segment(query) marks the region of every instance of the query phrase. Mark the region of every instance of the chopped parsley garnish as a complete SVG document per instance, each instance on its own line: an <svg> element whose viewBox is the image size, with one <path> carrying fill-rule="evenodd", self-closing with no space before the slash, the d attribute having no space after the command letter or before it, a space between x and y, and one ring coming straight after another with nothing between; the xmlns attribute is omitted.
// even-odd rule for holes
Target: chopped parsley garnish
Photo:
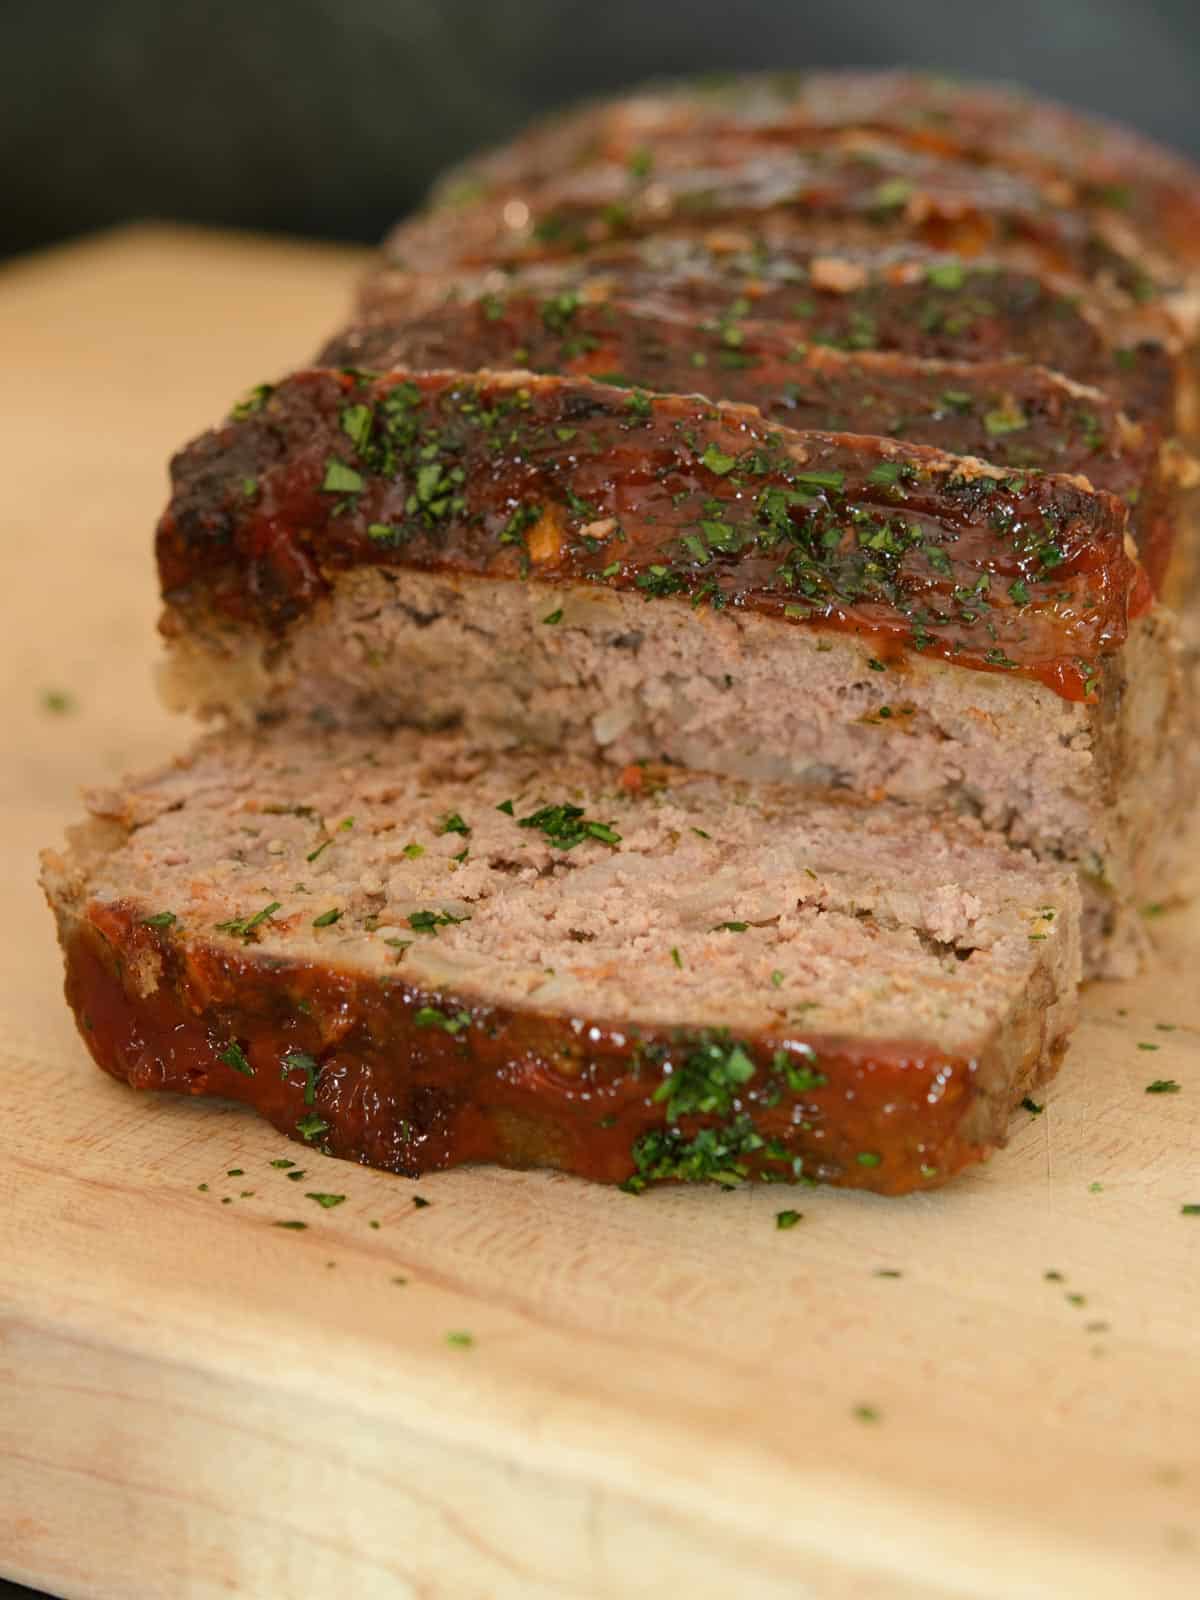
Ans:
<svg viewBox="0 0 1200 1600"><path fill-rule="evenodd" d="M514 803L511 799L503 802L497 805L496 809L510 816L514 816Z"/></svg>
<svg viewBox="0 0 1200 1600"><path fill-rule="evenodd" d="M861 1404L854 1407L853 1414L856 1420L866 1423L875 1423L881 1420L881 1414L875 1406Z"/></svg>
<svg viewBox="0 0 1200 1600"><path fill-rule="evenodd" d="M1200 1215L1200 1203L1185 1203L1181 1205L1181 1215Z"/></svg>
<svg viewBox="0 0 1200 1600"><path fill-rule="evenodd" d="M1157 1043L1149 1042L1138 1042L1137 1047L1140 1051L1157 1051L1161 1048Z"/></svg>
<svg viewBox="0 0 1200 1600"><path fill-rule="evenodd" d="M784 975L783 971L779 969L774 969L770 976L772 987L777 988L781 987L784 981Z"/></svg>
<svg viewBox="0 0 1200 1600"><path fill-rule="evenodd" d="M302 1071L305 1075L304 1104L311 1106L315 1101L315 1092L322 1068L314 1057L302 1051L294 1050L286 1053L281 1062L281 1078L287 1082L292 1071Z"/></svg>
<svg viewBox="0 0 1200 1600"><path fill-rule="evenodd" d="M176 915L168 910L153 915L143 920L141 925L150 928L162 929L172 926L177 920Z"/></svg>
<svg viewBox="0 0 1200 1600"><path fill-rule="evenodd" d="M302 1221L296 1220L288 1220L284 1221L276 1221L272 1225L279 1228L295 1231L302 1231L307 1229L308 1224Z"/></svg>
<svg viewBox="0 0 1200 1600"><path fill-rule="evenodd" d="M338 458L328 458L321 487L324 492L353 494L363 491L365 483L361 474Z"/></svg>
<svg viewBox="0 0 1200 1600"><path fill-rule="evenodd" d="M990 436L1000 436L1027 428L1029 424L1029 417L1014 405L996 408L986 413L983 420L985 429Z"/></svg>
<svg viewBox="0 0 1200 1600"><path fill-rule="evenodd" d="M58 690L46 690L42 696L42 705L45 710L53 714L60 715L67 714L76 708L74 697L66 691Z"/></svg>
<svg viewBox="0 0 1200 1600"><path fill-rule="evenodd" d="M877 1268L872 1275L879 1278L896 1279L900 1279L903 1275L901 1271L897 1269L885 1268Z"/></svg>
<svg viewBox="0 0 1200 1600"><path fill-rule="evenodd" d="M802 470L790 474L791 481L803 488L840 491L844 488L845 474L839 470L815 471Z"/></svg>
<svg viewBox="0 0 1200 1600"><path fill-rule="evenodd" d="M341 428L360 451L368 442L372 424L372 413L370 408L363 404L356 404L343 409L340 416Z"/></svg>
<svg viewBox="0 0 1200 1600"><path fill-rule="evenodd" d="M861 1166L869 1168L875 1168L881 1165L882 1161L882 1155L874 1152L859 1152L856 1156L856 1162Z"/></svg>
<svg viewBox="0 0 1200 1600"><path fill-rule="evenodd" d="M232 420L243 420L261 410L273 392L274 385L264 383L256 386L240 401L232 407L231 416Z"/></svg>
<svg viewBox="0 0 1200 1600"><path fill-rule="evenodd" d="M472 1348L475 1343L475 1338L471 1333L464 1330L452 1330L446 1334L446 1343L452 1347L461 1348Z"/></svg>
<svg viewBox="0 0 1200 1600"><path fill-rule="evenodd" d="M288 1158L279 1158L271 1161L270 1164L273 1168L282 1169L287 1169L295 1166L295 1162Z"/></svg>
<svg viewBox="0 0 1200 1600"><path fill-rule="evenodd" d="M1145 1086L1145 1094L1175 1094L1181 1092L1181 1086L1175 1079L1158 1079Z"/></svg>
<svg viewBox="0 0 1200 1600"><path fill-rule="evenodd" d="M243 1075L250 1077L255 1075L254 1070L240 1046L236 1041L232 1041L221 1051L217 1055L217 1060Z"/></svg>
<svg viewBox="0 0 1200 1600"><path fill-rule="evenodd" d="M755 1064L741 1043L718 1036L696 1044L663 1078L654 1091L652 1098L656 1103L665 1104L668 1119L673 1122L687 1114L725 1114L730 1111L741 1088L755 1076Z"/></svg>
<svg viewBox="0 0 1200 1600"><path fill-rule="evenodd" d="M330 909L313 919L312 924L313 928L323 928L335 924L340 918L342 913L339 907Z"/></svg>
<svg viewBox="0 0 1200 1600"><path fill-rule="evenodd" d="M683 968L683 962L678 947L672 947L670 952L672 961L676 968L682 970Z"/></svg>
<svg viewBox="0 0 1200 1600"><path fill-rule="evenodd" d="M1025 1109L1035 1116L1043 1113L1045 1108L1043 1104L1039 1104L1029 1096L1025 1096L1022 1100L1021 1104L1023 1109Z"/></svg>
<svg viewBox="0 0 1200 1600"><path fill-rule="evenodd" d="M439 836L454 833L468 836L472 831L458 812L450 812L445 816L437 830Z"/></svg>
<svg viewBox="0 0 1200 1600"><path fill-rule="evenodd" d="M700 457L702 464L716 475L723 476L731 472L736 464L736 457L723 452L714 444L710 443Z"/></svg>
<svg viewBox="0 0 1200 1600"><path fill-rule="evenodd" d="M610 824L586 818L584 808L564 802L545 806L528 816L518 820L518 827L541 831L551 845L566 852L591 838L613 847L621 843L621 837ZM511 816L511 801L507 805Z"/></svg>
<svg viewBox="0 0 1200 1600"><path fill-rule="evenodd" d="M427 909L412 912L407 919L408 925L415 931L436 934L439 927L456 925L469 920L469 916L457 916L446 911L435 912Z"/></svg>
<svg viewBox="0 0 1200 1600"><path fill-rule="evenodd" d="M249 941L253 939L259 926L272 917L281 907L281 902L272 902L261 910L249 917L229 920L215 925L216 930L229 933Z"/></svg>
<svg viewBox="0 0 1200 1600"><path fill-rule="evenodd" d="M418 859L425 854L424 847L418 843L410 842L403 847L402 853L406 859Z"/></svg>
<svg viewBox="0 0 1200 1600"><path fill-rule="evenodd" d="M557 608L542 619L544 625L556 625L562 621L563 613L562 608Z"/></svg>
<svg viewBox="0 0 1200 1600"><path fill-rule="evenodd" d="M775 1221L777 1229L786 1230L795 1227L802 1218L802 1213L793 1209L785 1209L776 1213Z"/></svg>
<svg viewBox="0 0 1200 1600"><path fill-rule="evenodd" d="M957 260L930 266L925 273L925 281L937 288L949 291L953 291L962 287L966 277L965 267Z"/></svg>
<svg viewBox="0 0 1200 1600"><path fill-rule="evenodd" d="M296 1123L296 1128L306 1142L312 1142L321 1135L329 1131L329 1124L313 1113L304 1117Z"/></svg>
<svg viewBox="0 0 1200 1600"><path fill-rule="evenodd" d="M413 1206L418 1209L427 1208L433 1203L421 1195L413 1195L412 1200Z"/></svg>
<svg viewBox="0 0 1200 1600"><path fill-rule="evenodd" d="M652 405L649 397L643 390L635 389L628 397L627 406L631 413L640 417L649 417L652 413Z"/></svg>
<svg viewBox="0 0 1200 1600"><path fill-rule="evenodd" d="M344 1203L347 1195L321 1192L306 1192L305 1196L325 1209L330 1209Z"/></svg>
<svg viewBox="0 0 1200 1600"><path fill-rule="evenodd" d="M749 927L749 923L738 921L726 921L718 924L709 930L710 932L721 931L726 931L740 933L747 931Z"/></svg>
<svg viewBox="0 0 1200 1600"><path fill-rule="evenodd" d="M470 1013L464 1010L453 1015L449 1015L436 1007L422 1006L413 1015L414 1026L439 1028L453 1036L458 1034L470 1026L471 1020Z"/></svg>

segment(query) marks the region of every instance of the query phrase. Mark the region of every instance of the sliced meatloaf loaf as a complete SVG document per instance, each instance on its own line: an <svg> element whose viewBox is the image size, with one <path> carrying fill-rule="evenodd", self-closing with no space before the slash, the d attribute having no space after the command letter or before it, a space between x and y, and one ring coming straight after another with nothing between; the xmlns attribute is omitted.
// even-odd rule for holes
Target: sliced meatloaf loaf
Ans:
<svg viewBox="0 0 1200 1600"><path fill-rule="evenodd" d="M973 821L930 822L904 806L860 803L662 768L477 750L459 734L309 732L284 727L212 739L180 765L96 798L65 854L47 853L43 876L67 960L67 995L98 1064L135 1087L217 1094L251 1104L283 1132L322 1150L410 1175L470 1160L548 1166L636 1189L662 1179L806 1178L895 1193L936 1184L1003 1141L1012 1106L1057 1063L1072 1022L1079 965L1079 905L1072 876L992 839Z"/></svg>
<svg viewBox="0 0 1200 1600"><path fill-rule="evenodd" d="M1136 959L1142 930L1134 907L1156 894L1189 775L1186 711L1170 614L1155 604L1127 539L1124 504L1082 478L1000 468L893 440L774 427L755 409L526 374L359 374L313 369L259 395L175 461L175 493L158 535L173 701L201 711L290 716L295 723L462 725L474 740L604 752L615 763L654 758L736 775L831 785L974 814L1045 857L1072 861L1087 880L1086 953L1090 970L1120 971Z"/></svg>

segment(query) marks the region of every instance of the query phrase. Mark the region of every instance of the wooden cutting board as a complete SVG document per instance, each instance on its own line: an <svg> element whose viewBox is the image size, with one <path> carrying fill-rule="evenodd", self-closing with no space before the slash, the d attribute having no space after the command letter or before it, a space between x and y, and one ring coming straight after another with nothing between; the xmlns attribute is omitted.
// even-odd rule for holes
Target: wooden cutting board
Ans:
<svg viewBox="0 0 1200 1600"><path fill-rule="evenodd" d="M326 248L149 228L118 233L10 268L0 278L4 467L0 658L5 740L0 780L0 1572L73 1596L433 1597L548 1600L1020 1597L1193 1597L1200 1593L1200 1219L1180 1209L1200 1201L1200 913L1172 912L1154 920L1162 957L1149 977L1089 994L1085 1022L1041 1115L1017 1114L1008 1150L945 1191L897 1202L830 1191L658 1192L635 1198L558 1176L477 1170L412 1182L320 1159L320 1187L348 1193L338 1210L319 1211L271 1160L298 1152L247 1113L129 1093L91 1067L63 1005L51 923L34 884L34 853L77 814L76 790L179 749L189 734L155 704L151 535L170 449L217 417L243 389L305 355L341 316L360 258ZM773 1221L787 1202L805 1214L790 1232ZM1146 1094L1147 1082L1170 1078L1180 1093Z"/></svg>

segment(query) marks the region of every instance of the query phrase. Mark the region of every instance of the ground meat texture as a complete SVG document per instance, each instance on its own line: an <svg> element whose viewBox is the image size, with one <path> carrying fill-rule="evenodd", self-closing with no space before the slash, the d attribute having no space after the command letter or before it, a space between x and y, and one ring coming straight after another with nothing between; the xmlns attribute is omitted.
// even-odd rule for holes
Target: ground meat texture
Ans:
<svg viewBox="0 0 1200 1600"><path fill-rule="evenodd" d="M412 1175L474 1159L549 1166L608 1182L812 1178L894 1194L938 1183L1003 1141L1009 1108L1057 1063L1074 1014L1079 932L1077 891L1062 871L991 841L975 823L932 825L899 807L863 805L645 766L619 774L592 763L481 753L458 736L322 734L301 741L279 728L254 738L215 738L181 766L92 799L93 818L44 869L67 960L67 994L99 1065L134 1086L223 1095L253 1105L285 1133L341 1156Z"/></svg>

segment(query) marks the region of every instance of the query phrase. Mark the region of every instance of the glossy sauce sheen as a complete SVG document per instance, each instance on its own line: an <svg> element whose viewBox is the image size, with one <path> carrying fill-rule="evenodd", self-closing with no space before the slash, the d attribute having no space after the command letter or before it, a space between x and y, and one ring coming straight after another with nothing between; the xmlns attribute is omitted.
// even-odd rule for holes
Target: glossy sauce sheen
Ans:
<svg viewBox="0 0 1200 1600"><path fill-rule="evenodd" d="M777 231L837 223L972 258L999 247L1015 247L1042 271L1072 274L1084 280L1104 279L1133 303L1148 302L1178 282L1179 274L1159 282L1136 251L1086 211L1055 203L1037 184L1019 175L884 143L868 152L835 147L781 151L768 146L743 151L738 166L703 165L703 158L645 173L604 162L450 213L445 210L401 226L388 243L393 258L417 270L483 261L516 263L571 254L613 240L642 236L679 222L695 227L771 222Z"/></svg>
<svg viewBox="0 0 1200 1600"><path fill-rule="evenodd" d="M933 451L867 437L773 429L755 411L553 378L496 379L481 375L369 375L312 369L257 397L243 415L191 445L173 464L174 495L158 531L158 553L164 597L184 617L192 608L282 631L326 592L333 572L361 564L612 587L661 603L752 610L796 625L859 633L880 654L924 653L978 669L1029 675L1071 700L1093 694L1098 659L1123 643L1130 611L1150 601L1143 574L1125 552L1125 506L1072 480L1024 472L1001 477Z"/></svg>
<svg viewBox="0 0 1200 1600"><path fill-rule="evenodd" d="M1122 428L1114 404L1099 390L1084 396L1041 367L1022 362L934 363L896 354L856 353L810 344L804 322L755 320L750 298L737 299L715 316L681 310L669 317L615 298L589 304L569 290L541 298L515 293L442 308L405 321L368 324L341 334L322 351L322 361L337 366L422 369L527 368L535 372L584 376L665 392L719 391L722 399L757 406L768 419L795 429L877 434L989 460L1000 467L1085 473L1093 484L1127 501L1141 560L1153 589L1159 590L1171 549L1170 489L1159 467L1160 432L1152 426Z"/></svg>
<svg viewBox="0 0 1200 1600"><path fill-rule="evenodd" d="M636 1189L666 1176L734 1183L745 1177L806 1178L893 1194L934 1186L987 1153L963 1133L977 1096L976 1065L916 1041L858 1042L820 1036L736 1039L707 1031L614 1028L601 1021L480 1007L453 995L417 991L400 981L343 973L329 965L257 957L253 949L186 941L144 926L134 906L92 903L79 922L63 927L67 997L97 1064L130 1086L220 1096L250 1104L284 1134L328 1153L410 1176L474 1160L549 1167ZM663 1091L714 1060L718 1071L699 1082L709 1109L697 1113ZM420 1020L431 1006L443 1015L469 1014L470 1023L454 1035ZM149 954L161 964L158 986L147 996L133 978ZM299 1051L318 1063L315 1073L285 1069L285 1057ZM242 1071L222 1059L235 1043L242 1054ZM734 1079L721 1069L735 1050L741 1069Z"/></svg>
<svg viewBox="0 0 1200 1600"><path fill-rule="evenodd" d="M508 296L532 295L542 300L573 293L586 302L611 299L649 318L708 317L724 329L742 317L791 324L807 344L851 351L869 350L956 361L1026 360L1105 390L1132 419L1171 422L1178 379L1177 362L1136 320L1089 314L1078 297L1028 273L991 261L969 263L920 249L893 250L822 249L750 239L718 249L709 241L669 233L616 246L596 247L581 261L558 261L517 268L503 279L501 292L484 289L494 274L423 276L387 268L367 279L362 296L362 315L374 322L393 322L425 311L461 309L464 301L492 307ZM691 382L713 398L724 398L729 360ZM335 339L320 359L338 365L328 352L340 343Z"/></svg>

